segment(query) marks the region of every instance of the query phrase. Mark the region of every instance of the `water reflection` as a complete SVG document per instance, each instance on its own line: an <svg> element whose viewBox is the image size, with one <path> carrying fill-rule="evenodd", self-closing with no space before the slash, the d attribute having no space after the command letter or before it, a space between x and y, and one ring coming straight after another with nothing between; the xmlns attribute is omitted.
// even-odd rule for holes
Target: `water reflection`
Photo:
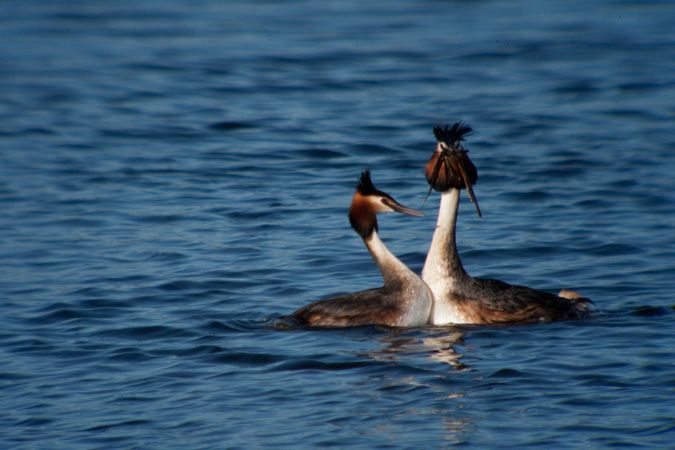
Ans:
<svg viewBox="0 0 675 450"><path fill-rule="evenodd" d="M391 334L383 337L377 340L385 346L379 350L368 355L367 356L380 360L396 360L399 355L406 354L422 353L434 361L450 365L454 371L462 371L473 370L468 366L460 361L463 355L456 350L455 346L463 343L464 332L454 328L446 327L441 328L434 328L432 332L427 335L420 338L418 335L407 335Z"/></svg>
<svg viewBox="0 0 675 450"><path fill-rule="evenodd" d="M462 371L473 370L468 366L460 361L463 355L457 352L455 346L463 344L463 339L466 332L450 326L419 329L397 329L381 326L373 327L387 332L377 340L383 347L374 351L357 353L359 355L381 361L397 361L401 355L423 354L433 361L450 365L454 371ZM335 330L331 328L320 328L301 325L290 316L283 316L267 322L266 327L281 330L314 329L319 332L323 330Z"/></svg>
<svg viewBox="0 0 675 450"><path fill-rule="evenodd" d="M398 363L402 366L407 366L406 362L418 355L438 363L447 364L451 368L450 372L443 369L433 371L430 379L427 372L414 374L393 379L387 376L377 380L378 385L384 382L387 395L391 393L393 388L404 387L401 393L416 392L418 396L427 396L429 392L435 400L432 407L423 409L411 408L401 412L399 416L406 416L406 420L399 417L394 421L406 421L413 424L418 419L414 416L423 417L426 423L436 423L439 428L444 430L442 439L448 443L459 444L465 442L465 436L475 431L475 424L460 412L465 406L464 399L467 391L455 383L463 383L461 378L449 376L447 374L474 370L460 360L464 356L457 350L457 346L462 345L466 332L453 327L436 327L412 330L396 330L386 329L389 333L376 340L382 345L380 349L361 355L376 360ZM450 382L454 387L449 389L445 382ZM402 399L403 404L407 404L407 400Z"/></svg>

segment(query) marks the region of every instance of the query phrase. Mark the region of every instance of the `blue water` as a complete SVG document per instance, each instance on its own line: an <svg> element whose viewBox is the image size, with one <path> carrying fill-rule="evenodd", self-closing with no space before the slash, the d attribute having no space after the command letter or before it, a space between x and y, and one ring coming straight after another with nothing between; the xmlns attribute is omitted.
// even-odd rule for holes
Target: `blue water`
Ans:
<svg viewBox="0 0 675 450"><path fill-rule="evenodd" d="M670 2L549 0L456 2L435 0L357 1L3 1L0 12L0 449L232 449L325 448L413 449L426 448L667 448L675 441L675 237L675 6ZM480 173L476 194L485 217L479 218L464 195L458 226L459 252L469 273L553 291L566 286L594 299L600 311L589 320L516 327L358 328L323 331L283 327L278 318L320 297L381 286L381 276L345 217L358 173L371 167L376 185L410 207L420 207L428 188L421 172L434 147L433 125L467 120L476 129L465 144ZM424 206L427 217L381 216L379 232L391 250L420 272L435 224L438 195L433 193Z"/></svg>

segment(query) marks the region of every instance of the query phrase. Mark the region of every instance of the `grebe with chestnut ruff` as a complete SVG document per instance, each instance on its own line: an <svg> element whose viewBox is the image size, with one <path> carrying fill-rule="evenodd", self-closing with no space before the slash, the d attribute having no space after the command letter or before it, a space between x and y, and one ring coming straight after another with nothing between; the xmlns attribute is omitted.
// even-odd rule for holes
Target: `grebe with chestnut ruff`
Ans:
<svg viewBox="0 0 675 450"><path fill-rule="evenodd" d="M437 142L435 151L425 168L425 176L432 189L442 193L437 224L421 275L435 296L429 322L433 324L506 324L547 322L587 316L593 307L593 302L571 291L563 290L557 295L523 286L511 285L498 280L473 278L464 269L457 251L455 236L460 190L465 187L476 206L479 216L482 215L474 197L472 186L477 181L477 171L461 144L462 139L472 128L460 121L451 127L435 127L434 132Z"/></svg>
<svg viewBox="0 0 675 450"><path fill-rule="evenodd" d="M432 295L426 284L402 262L388 250L379 237L376 214L382 212L396 212L421 217L425 214L399 204L389 195L375 188L371 180L370 173L367 169L361 175L349 211L349 218L352 228L359 234L377 265L384 280L384 287L337 296L317 301L298 309L291 315L298 321L312 326L329 327L337 327L367 325L380 325L406 327L425 325L428 321L432 302Z"/></svg>

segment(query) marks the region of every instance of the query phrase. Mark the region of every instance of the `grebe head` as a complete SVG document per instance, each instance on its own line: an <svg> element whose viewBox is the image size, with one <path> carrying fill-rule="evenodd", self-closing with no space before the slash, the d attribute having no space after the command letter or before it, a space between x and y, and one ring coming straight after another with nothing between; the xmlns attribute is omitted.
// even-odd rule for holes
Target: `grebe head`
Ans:
<svg viewBox="0 0 675 450"><path fill-rule="evenodd" d="M469 134L472 130L470 126L460 121L456 123L451 127L447 126L443 127L439 126L434 126L434 133L437 140L437 145L434 153L425 167L425 174L427 181L433 190L443 192L453 189L467 189L471 200L476 204L478 215L482 216L471 187L477 182L477 170L468 156L468 150L464 149L461 143L465 135Z"/></svg>
<svg viewBox="0 0 675 450"><path fill-rule="evenodd" d="M359 179L349 212L349 218L351 226L361 237L365 239L371 235L373 231L378 231L378 227L376 214L382 212L396 212L416 216L425 216L422 212L401 205L388 194L377 189L372 182L369 169L362 172Z"/></svg>

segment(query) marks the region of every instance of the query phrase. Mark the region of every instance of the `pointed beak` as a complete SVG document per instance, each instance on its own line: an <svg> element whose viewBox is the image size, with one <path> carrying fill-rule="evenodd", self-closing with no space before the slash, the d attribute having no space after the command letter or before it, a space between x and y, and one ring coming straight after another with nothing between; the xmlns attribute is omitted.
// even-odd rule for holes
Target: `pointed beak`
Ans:
<svg viewBox="0 0 675 450"><path fill-rule="evenodd" d="M387 199L387 205L395 211L401 213L413 216L425 216L425 214L418 210L413 209L402 205L392 199Z"/></svg>

